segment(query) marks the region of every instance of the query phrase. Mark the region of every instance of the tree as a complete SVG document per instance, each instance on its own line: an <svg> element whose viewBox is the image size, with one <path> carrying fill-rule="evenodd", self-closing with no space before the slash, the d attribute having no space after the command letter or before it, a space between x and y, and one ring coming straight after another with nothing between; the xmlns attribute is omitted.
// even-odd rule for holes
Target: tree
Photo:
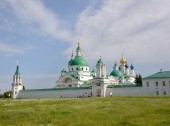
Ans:
<svg viewBox="0 0 170 126"><path fill-rule="evenodd" d="M25 90L25 86L23 86L23 90Z"/></svg>
<svg viewBox="0 0 170 126"><path fill-rule="evenodd" d="M11 98L12 94L12 92L10 91L6 91L5 93L4 91L3 97L6 98Z"/></svg>
<svg viewBox="0 0 170 126"><path fill-rule="evenodd" d="M142 76L139 74L139 79L138 77L139 81L139 84L141 84L140 86L142 86Z"/></svg>
<svg viewBox="0 0 170 126"><path fill-rule="evenodd" d="M140 75L136 74L135 81L135 82L137 86L142 86L142 76L139 74Z"/></svg>
<svg viewBox="0 0 170 126"><path fill-rule="evenodd" d="M136 74L135 81L136 84L140 83L139 82L139 78L138 74Z"/></svg>

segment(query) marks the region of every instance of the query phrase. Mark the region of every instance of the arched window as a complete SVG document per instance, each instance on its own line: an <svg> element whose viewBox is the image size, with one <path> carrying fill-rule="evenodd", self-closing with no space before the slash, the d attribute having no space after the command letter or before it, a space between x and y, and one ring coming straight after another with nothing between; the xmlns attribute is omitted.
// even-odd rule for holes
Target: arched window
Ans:
<svg viewBox="0 0 170 126"><path fill-rule="evenodd" d="M72 87L71 83L69 86L70 87Z"/></svg>
<svg viewBox="0 0 170 126"><path fill-rule="evenodd" d="M67 83L69 83L73 81L69 78L66 78L64 82Z"/></svg>

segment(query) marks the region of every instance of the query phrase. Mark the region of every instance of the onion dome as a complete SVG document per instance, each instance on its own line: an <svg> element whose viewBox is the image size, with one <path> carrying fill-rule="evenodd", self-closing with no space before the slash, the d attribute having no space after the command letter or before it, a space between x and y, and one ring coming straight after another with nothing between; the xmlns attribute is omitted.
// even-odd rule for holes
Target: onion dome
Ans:
<svg viewBox="0 0 170 126"><path fill-rule="evenodd" d="M114 70L118 70L118 67L116 61L113 67Z"/></svg>
<svg viewBox="0 0 170 126"><path fill-rule="evenodd" d="M70 66L72 61L74 60L72 58L68 63L69 67Z"/></svg>
<svg viewBox="0 0 170 126"><path fill-rule="evenodd" d="M20 76L19 68L18 64L16 70L16 71L14 75L15 76Z"/></svg>
<svg viewBox="0 0 170 126"><path fill-rule="evenodd" d="M114 67L117 67L117 63L115 61Z"/></svg>
<svg viewBox="0 0 170 126"><path fill-rule="evenodd" d="M129 67L127 63L126 62L125 68L128 69Z"/></svg>
<svg viewBox="0 0 170 126"><path fill-rule="evenodd" d="M68 64L71 66L77 65L80 66L88 66L88 63L87 62L81 54L81 50L80 45L78 42L78 46L76 50L77 53L75 57L73 59L73 52L71 58L71 59Z"/></svg>
<svg viewBox="0 0 170 126"><path fill-rule="evenodd" d="M113 70L110 74L110 76L119 77L119 78L123 76L123 73L121 71L117 70Z"/></svg>
<svg viewBox="0 0 170 126"><path fill-rule="evenodd" d="M81 56L75 56L75 58L69 61L69 65L71 66L75 65L84 66L88 66L88 64L86 60Z"/></svg>
<svg viewBox="0 0 170 126"><path fill-rule="evenodd" d="M61 73L66 73L66 70L63 68L61 71Z"/></svg>
<svg viewBox="0 0 170 126"><path fill-rule="evenodd" d="M100 58L97 62L96 66L103 65L104 64L101 58L101 55Z"/></svg>
<svg viewBox="0 0 170 126"><path fill-rule="evenodd" d="M127 62L125 58L124 59L123 55L120 61L121 65L124 66L125 66Z"/></svg>
<svg viewBox="0 0 170 126"><path fill-rule="evenodd" d="M130 69L131 68L132 71L134 69L134 67L131 63Z"/></svg>

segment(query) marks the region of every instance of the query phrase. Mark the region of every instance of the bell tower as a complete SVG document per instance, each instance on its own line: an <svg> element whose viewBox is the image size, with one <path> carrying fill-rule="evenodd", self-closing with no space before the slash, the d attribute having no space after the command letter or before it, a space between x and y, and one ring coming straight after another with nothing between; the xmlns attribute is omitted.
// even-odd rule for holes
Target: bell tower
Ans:
<svg viewBox="0 0 170 126"><path fill-rule="evenodd" d="M16 71L13 77L12 90L12 98L17 98L17 96L20 90L23 90L22 79L21 75L19 71L19 67L17 64Z"/></svg>
<svg viewBox="0 0 170 126"><path fill-rule="evenodd" d="M96 67L96 77L99 78L105 78L106 76L106 67L104 63L102 61L101 56L100 58L97 62Z"/></svg>

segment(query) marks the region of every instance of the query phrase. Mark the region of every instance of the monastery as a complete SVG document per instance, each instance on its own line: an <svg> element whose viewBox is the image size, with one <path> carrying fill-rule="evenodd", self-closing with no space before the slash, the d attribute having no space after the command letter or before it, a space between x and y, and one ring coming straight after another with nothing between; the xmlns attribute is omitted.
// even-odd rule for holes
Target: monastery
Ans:
<svg viewBox="0 0 170 126"><path fill-rule="evenodd" d="M147 77L143 79L143 86L138 87L135 83L135 76L136 76L134 68L135 67L131 64L129 68L127 61L123 55L120 61L120 66L116 63L114 64L112 72L108 76L106 73L106 66L101 57L99 59L96 64L96 69L91 71L88 65L88 63L85 59L82 54L82 50L79 43L78 44L75 57L72 52L70 61L68 63L68 70L64 69L62 70L58 79L56 82L56 86L52 88L40 89L30 89L24 90L22 82L22 78L19 70L19 66L17 66L16 71L13 77L12 90L12 98L65 98L76 97L74 98L85 97L103 97L115 95L165 95L170 94L170 71L166 71L167 74L165 78L164 72L159 72L157 76L152 75ZM157 86L153 86L155 82ZM160 86L162 82L164 85ZM155 81L156 78L156 83Z"/></svg>

